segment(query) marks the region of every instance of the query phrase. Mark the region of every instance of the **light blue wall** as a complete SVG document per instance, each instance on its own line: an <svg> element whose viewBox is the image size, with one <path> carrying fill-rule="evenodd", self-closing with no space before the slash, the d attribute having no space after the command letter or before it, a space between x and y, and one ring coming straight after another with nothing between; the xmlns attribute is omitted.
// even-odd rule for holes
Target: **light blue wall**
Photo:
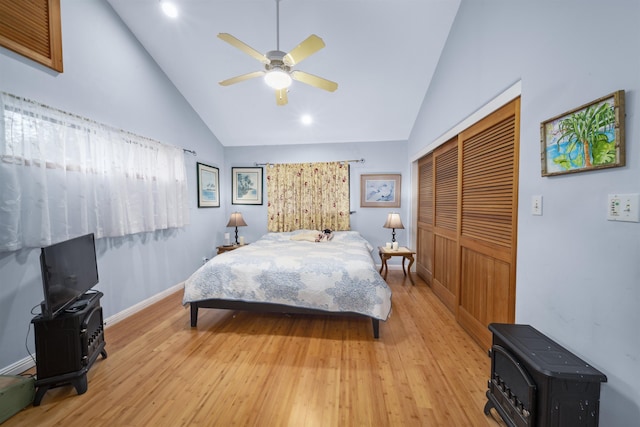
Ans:
<svg viewBox="0 0 640 427"><path fill-rule="evenodd" d="M196 161L224 168L223 150L220 144L135 39L105 1L62 0L61 4L64 54L64 73L59 74L0 47L0 90L37 101L59 109L166 143L195 150L199 156L185 155L190 195L190 225L182 229L162 231L97 241L98 264L100 279L98 287L105 295L102 301L106 317L116 314L181 282L200 265L202 256L212 257L216 230L225 218L224 209L196 209ZM43 299L39 262L39 249L26 249L20 251L0 254L0 370L28 357L24 344L32 315L30 310ZM33 331L27 339L33 352ZM185 322L189 314L185 310Z"/></svg>
<svg viewBox="0 0 640 427"><path fill-rule="evenodd" d="M106 2L71 0L62 0L64 73L59 74L0 47L0 90L27 98L119 128L164 142L197 151L197 158L185 153L190 189L190 225L183 229L135 235L117 239L101 239L96 242L100 282L97 288L105 293L102 303L106 318L119 313L183 281L201 264L202 257L213 257L216 245L222 244L224 232L234 231L224 227L232 210L242 210L249 225L240 231L251 242L266 232L266 206L231 205L231 166L253 166L254 161L307 162L366 158L365 164L352 164L352 228L358 230L375 245L390 240L390 231L382 228L387 212L384 208L359 208L359 178L361 173L401 173L403 177L401 215L405 218L410 199L406 142L261 147L223 148L132 35ZM27 357L24 344L33 309L43 299L37 248L0 254L0 369L9 368ZM221 208L197 209L196 161L220 168ZM410 230L398 230L397 240L403 245ZM26 339L33 353L33 331Z"/></svg>
<svg viewBox="0 0 640 427"><path fill-rule="evenodd" d="M355 211L351 216L351 228L361 233L374 247L391 240L391 230L382 228L388 214L391 210L400 212L406 229L396 231L396 239L400 245L408 244L407 236L409 231L407 217L410 195L410 184L407 159L407 141L396 142L372 142L333 144L287 145L275 146L225 147L225 161L227 168L222 174L227 182L231 182L231 167L253 167L255 163L292 163L366 159L364 163L350 163L351 190L351 210ZM397 173L402 174L401 209L360 208L360 174ZM227 201L228 212L241 211L248 225L239 229L239 235L245 235L248 241L254 241L267 231L267 213L266 182L265 184L263 206L232 205L229 197L224 196L225 187L221 198ZM374 252L374 260L379 263L377 252ZM398 259L393 258L388 263L397 263ZM232 190L230 183L227 192ZM234 229L226 229L233 233Z"/></svg>
<svg viewBox="0 0 640 427"><path fill-rule="evenodd" d="M637 42L640 38L640 1L612 0L605 2L594 0L537 1L463 0L434 78L408 144L411 159L434 140L519 80L522 86L520 144L516 321L534 326L605 373L609 380L602 388L600 426L635 426L640 416L640 261L640 224L606 221L607 193L640 193L639 130L640 57ZM540 122L620 89L626 90L626 167L545 178L540 173ZM543 216L531 216L530 209L532 195L543 195Z"/></svg>
<svg viewBox="0 0 640 427"><path fill-rule="evenodd" d="M389 231L381 228L387 210L359 207L359 176L363 173L403 173L402 216L406 226L411 201L408 160L446 131L515 82L522 79L522 99L516 321L532 324L606 373L610 381L602 387L601 426L625 426L640 418L640 309L640 262L640 224L606 222L606 193L638 192L638 99L640 64L636 41L640 39L640 3L636 0L541 0L534 2L494 0L463 0L444 53L409 142L238 148L223 149L104 1L62 0L65 72L60 75L0 47L0 89L164 142L196 150L199 157L185 156L191 192L191 225L184 229L98 241L98 258L106 317L113 315L184 280L221 241L229 213L237 208L245 214L249 226L241 232L253 241L266 231L265 207L230 205L230 166L252 166L255 161L303 162L365 158L367 163L352 168L352 226L375 245L388 240ZM551 178L540 177L539 122L618 89L627 90L627 167ZM33 308L42 298L37 249L0 254L0 369L26 357L24 343ZM196 209L195 161L221 168L222 208ZM543 194L544 216L534 217L529 214L530 197L535 194ZM398 241L407 244L411 229L398 232Z"/></svg>

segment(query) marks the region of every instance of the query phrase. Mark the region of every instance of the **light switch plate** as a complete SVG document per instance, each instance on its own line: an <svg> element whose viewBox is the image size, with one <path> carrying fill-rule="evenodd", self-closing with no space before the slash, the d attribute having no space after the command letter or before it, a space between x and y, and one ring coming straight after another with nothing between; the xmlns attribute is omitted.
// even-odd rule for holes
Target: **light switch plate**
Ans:
<svg viewBox="0 0 640 427"><path fill-rule="evenodd" d="M534 215L541 216L542 214L542 196L540 195L534 195L532 196L531 209L531 214Z"/></svg>
<svg viewBox="0 0 640 427"><path fill-rule="evenodd" d="M613 221L640 222L639 200L640 198L638 193L633 193L631 194L609 194L607 202L607 219Z"/></svg>

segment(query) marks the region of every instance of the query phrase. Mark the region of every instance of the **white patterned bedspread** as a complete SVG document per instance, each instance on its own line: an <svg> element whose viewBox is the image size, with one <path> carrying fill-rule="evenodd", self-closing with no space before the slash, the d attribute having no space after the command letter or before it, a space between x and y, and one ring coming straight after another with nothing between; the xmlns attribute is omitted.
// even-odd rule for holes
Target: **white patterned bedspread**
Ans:
<svg viewBox="0 0 640 427"><path fill-rule="evenodd" d="M293 241L290 236L301 233L309 233L309 229L291 232L279 233L268 233L256 242L216 256L196 271L185 283L183 304L201 300L214 299L236 300L254 302L264 302L316 309L332 312L354 312L386 321L391 311L391 291L376 269L371 253L372 247L358 232L350 231L334 232L333 238L327 242Z"/></svg>

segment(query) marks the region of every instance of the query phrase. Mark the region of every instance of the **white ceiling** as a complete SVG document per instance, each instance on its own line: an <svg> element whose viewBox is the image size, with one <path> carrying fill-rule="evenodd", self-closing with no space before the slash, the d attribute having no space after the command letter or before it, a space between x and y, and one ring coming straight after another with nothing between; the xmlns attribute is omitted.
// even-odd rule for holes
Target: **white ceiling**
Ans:
<svg viewBox="0 0 640 427"><path fill-rule="evenodd" d="M327 46L293 67L339 83L337 91L332 93L294 81L289 90L287 106L277 106L274 93L260 77L223 88L217 82L234 76L263 69L263 64L216 37L218 33L227 32L262 53L276 49L276 0L174 0L180 15L173 20L162 13L159 0L108 0L114 10L224 146L237 146L406 140L409 136L461 0L280 0L280 50L288 52L311 34L317 34ZM314 122L310 125L301 124L303 114L312 115Z"/></svg>

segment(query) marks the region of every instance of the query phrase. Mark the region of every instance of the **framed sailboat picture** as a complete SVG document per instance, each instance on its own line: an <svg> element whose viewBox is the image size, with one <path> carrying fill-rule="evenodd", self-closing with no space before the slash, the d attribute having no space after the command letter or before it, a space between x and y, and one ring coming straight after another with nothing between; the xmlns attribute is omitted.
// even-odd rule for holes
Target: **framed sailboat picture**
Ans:
<svg viewBox="0 0 640 427"><path fill-rule="evenodd" d="M198 208L209 207L220 207L219 180L219 169L202 163L197 163L198 199Z"/></svg>

